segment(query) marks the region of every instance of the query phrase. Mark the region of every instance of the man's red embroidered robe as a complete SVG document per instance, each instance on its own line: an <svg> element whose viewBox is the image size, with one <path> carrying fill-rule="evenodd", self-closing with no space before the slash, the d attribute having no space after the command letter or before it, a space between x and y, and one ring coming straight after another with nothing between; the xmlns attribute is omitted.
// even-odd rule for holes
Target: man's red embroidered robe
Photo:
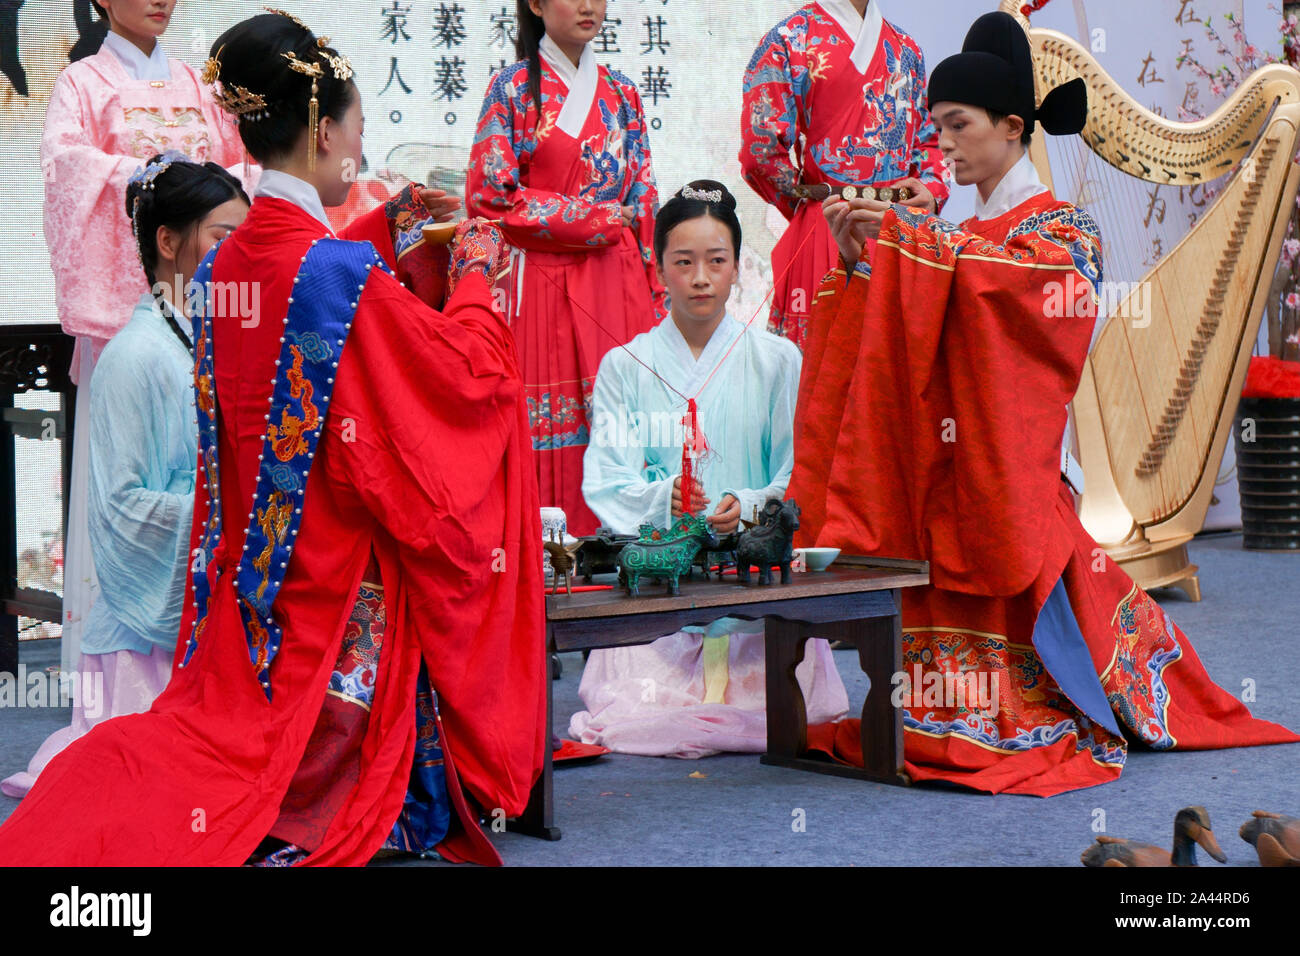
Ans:
<svg viewBox="0 0 1300 956"><path fill-rule="evenodd" d="M987 791L1048 795L1117 779L1128 749L1112 710L1130 735L1157 749L1201 749L1297 741L1285 727L1253 718L1242 704L1211 681L1186 637L1165 613L1086 535L1059 471L1067 403L1078 386L1093 330L1092 299L1101 280L1100 240L1091 216L1043 192L992 221L968 221L961 228L895 207L847 283L842 271L824 281L806 353L796 421L796 464L790 493L802 505L802 540L855 553L930 560L933 586L903 590L904 662L913 684L919 666L923 686L905 686L905 767L914 780L941 779ZM925 696L924 679L930 673L998 677L995 702ZM810 729L810 742L851 762L862 759L852 721ZM1052 301L1075 304L1072 319L1046 306Z"/></svg>

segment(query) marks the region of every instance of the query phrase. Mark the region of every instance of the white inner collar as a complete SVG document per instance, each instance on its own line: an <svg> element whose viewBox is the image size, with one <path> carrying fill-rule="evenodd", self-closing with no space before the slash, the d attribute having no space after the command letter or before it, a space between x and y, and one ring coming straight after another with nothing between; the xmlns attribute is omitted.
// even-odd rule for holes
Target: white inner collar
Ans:
<svg viewBox="0 0 1300 956"><path fill-rule="evenodd" d="M576 67L547 33L539 44L540 54L547 64L556 72L567 87L567 94L557 121L558 128L575 140L580 135L595 98L598 78L598 67L590 44L585 46Z"/></svg>
<svg viewBox="0 0 1300 956"><path fill-rule="evenodd" d="M254 196L263 196L284 200L297 206L321 222L333 235L333 231L316 189L309 183L284 172L271 169L263 169Z"/></svg>
<svg viewBox="0 0 1300 956"><path fill-rule="evenodd" d="M171 79L170 64L161 44L156 41L151 55L146 57L141 50L124 37L110 31L105 37L103 45L115 55L131 78L137 81L166 81Z"/></svg>
<svg viewBox="0 0 1300 956"><path fill-rule="evenodd" d="M851 0L817 0L826 13L832 17L851 38L856 38L851 60L858 72L865 74L874 56L880 37L884 22L879 0L870 0L864 15L860 15Z"/></svg>
<svg viewBox="0 0 1300 956"><path fill-rule="evenodd" d="M986 221L999 217L1034 196L1047 191L1047 187L1041 181L1026 149L1019 161L1006 173L991 193L987 202L982 201L977 192L975 200L975 219Z"/></svg>
<svg viewBox="0 0 1300 956"><path fill-rule="evenodd" d="M664 319L661 326L667 342L678 364L676 368L659 372L669 371L671 375L665 375L681 392L689 397L696 394L713 371L723 353L745 329L728 311L697 358L693 354L691 349L671 315Z"/></svg>
<svg viewBox="0 0 1300 956"><path fill-rule="evenodd" d="M539 45L540 54L545 60L560 76L566 86L571 88L574 80L578 75L582 62L587 56L589 48L585 47L578 66L574 65L567 55L562 51L550 36L545 34Z"/></svg>

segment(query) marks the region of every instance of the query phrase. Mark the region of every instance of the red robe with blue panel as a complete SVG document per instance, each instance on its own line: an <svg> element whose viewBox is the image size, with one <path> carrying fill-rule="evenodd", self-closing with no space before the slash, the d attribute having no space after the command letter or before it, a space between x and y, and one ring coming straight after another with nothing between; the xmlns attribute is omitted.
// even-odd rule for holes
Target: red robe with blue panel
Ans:
<svg viewBox="0 0 1300 956"><path fill-rule="evenodd" d="M926 75L922 51L910 36L885 20L866 74L860 73L850 59L857 40L815 2L791 14L765 36L753 55L744 78L740 160L746 181L768 202L775 205L791 223L772 253L774 290L769 328L804 346L813 296L839 256L818 202L794 198L792 188L801 183L841 186L888 185L910 177L919 179L933 193L940 209L949 194L936 131L926 106Z"/></svg>
<svg viewBox="0 0 1300 956"><path fill-rule="evenodd" d="M599 524L581 494L583 457L591 438L592 389L602 355L653 327L666 313L666 293L658 279L653 253L653 232L658 203L646 122L636 84L619 73L599 66L596 93L577 139L556 125L569 90L563 80L542 60L540 110L529 93L527 62L510 65L494 75L485 99L472 149L467 188L468 213L497 221L515 250L511 274L502 283L521 361L542 505L564 509L570 534L590 534ZM622 224L621 207L634 206L637 216L631 228Z"/></svg>
<svg viewBox="0 0 1300 956"><path fill-rule="evenodd" d="M915 780L945 780L981 790L1045 796L1116 780L1127 758L1126 734L1155 749L1206 749L1300 741L1281 725L1254 718L1242 703L1212 682L1187 638L1158 605L1104 554L1079 523L1059 462L1067 408L1081 376L1092 334L1092 311L1079 308L1077 318L1051 318L1050 297L1086 303L1101 281L1101 250L1097 226L1086 213L1043 192L993 221L969 221L960 228L895 206L848 282L843 271L826 276L803 369L796 424L796 462L790 492L802 505L803 540L853 553L930 560L932 585L901 591L905 671L923 676L904 712L905 771ZM998 678L996 701L924 697L926 675L948 673ZM856 720L810 728L810 744L851 762L862 761Z"/></svg>
<svg viewBox="0 0 1300 956"><path fill-rule="evenodd" d="M330 240L323 224L290 202L261 196L243 225L216 250L212 281L252 292L251 310L219 313L196 343L201 452L194 530L195 560L173 679L149 712L105 721L59 755L0 831L0 865L236 865L245 862L273 828L320 716L372 554L383 584L386 622L356 779L332 804L307 864L365 864L390 837L406 800L417 753L417 688L423 670L437 695L443 756L456 823L437 849L449 859L500 862L478 825L479 813L497 818L522 812L547 747L541 566L537 498L514 344L483 275L466 275L441 313L423 304L384 269L397 261L382 207L351 231L374 242Z"/></svg>

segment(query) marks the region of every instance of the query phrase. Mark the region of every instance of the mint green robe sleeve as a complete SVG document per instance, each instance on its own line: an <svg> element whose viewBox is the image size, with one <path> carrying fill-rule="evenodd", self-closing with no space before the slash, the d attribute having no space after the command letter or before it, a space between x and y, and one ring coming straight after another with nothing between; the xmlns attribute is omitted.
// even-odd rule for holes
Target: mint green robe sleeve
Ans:
<svg viewBox="0 0 1300 956"><path fill-rule="evenodd" d="M783 500L791 479L794 460L793 425L802 361L798 348L788 341L773 336L763 342L772 348L760 363L765 373L764 380L770 383L767 411L768 430L765 443L766 461L751 469L751 474L771 476L771 481L759 487L724 487L723 494L730 494L739 501L742 520L752 520L755 507L761 513L768 498Z"/></svg>
<svg viewBox="0 0 1300 956"><path fill-rule="evenodd" d="M593 429L591 441L584 456L583 495L588 505L604 525L619 533L635 533L641 524L647 522L662 528L671 525L673 476L663 466L646 468L646 438L629 418L629 410L642 410L644 395L638 395L637 366L624 358L621 351L613 350L601 361L593 391L592 411Z"/></svg>

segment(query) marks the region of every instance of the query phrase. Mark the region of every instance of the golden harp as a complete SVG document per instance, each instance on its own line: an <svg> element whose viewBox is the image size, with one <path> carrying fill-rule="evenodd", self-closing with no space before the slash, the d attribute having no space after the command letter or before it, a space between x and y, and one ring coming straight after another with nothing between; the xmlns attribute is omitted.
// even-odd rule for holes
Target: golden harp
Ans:
<svg viewBox="0 0 1300 956"><path fill-rule="evenodd" d="M1019 10L1021 0L1002 0L1001 9L1019 19L1029 35L1040 92L1080 76L1088 83L1089 120L1080 138L1091 152L1086 161L1105 164L1144 183L1176 187L1203 186L1230 174L1189 232L1141 278L1128 298L1120 297L1096 337L1071 409L1086 487L1080 502L1080 519L1090 534L1142 587L1176 586L1199 601L1199 582L1185 546L1204 523L1300 179L1295 161L1300 125L1300 73L1288 66L1268 65L1251 74L1219 109L1201 122L1175 123L1144 108L1118 86L1083 46L1059 32L1031 27ZM1030 154L1045 184L1053 185L1047 147L1036 131ZM1103 268L1111 279L1113 261L1103 226ZM1056 195L1090 207L1067 189ZM1144 311L1133 298L1143 296Z"/></svg>

